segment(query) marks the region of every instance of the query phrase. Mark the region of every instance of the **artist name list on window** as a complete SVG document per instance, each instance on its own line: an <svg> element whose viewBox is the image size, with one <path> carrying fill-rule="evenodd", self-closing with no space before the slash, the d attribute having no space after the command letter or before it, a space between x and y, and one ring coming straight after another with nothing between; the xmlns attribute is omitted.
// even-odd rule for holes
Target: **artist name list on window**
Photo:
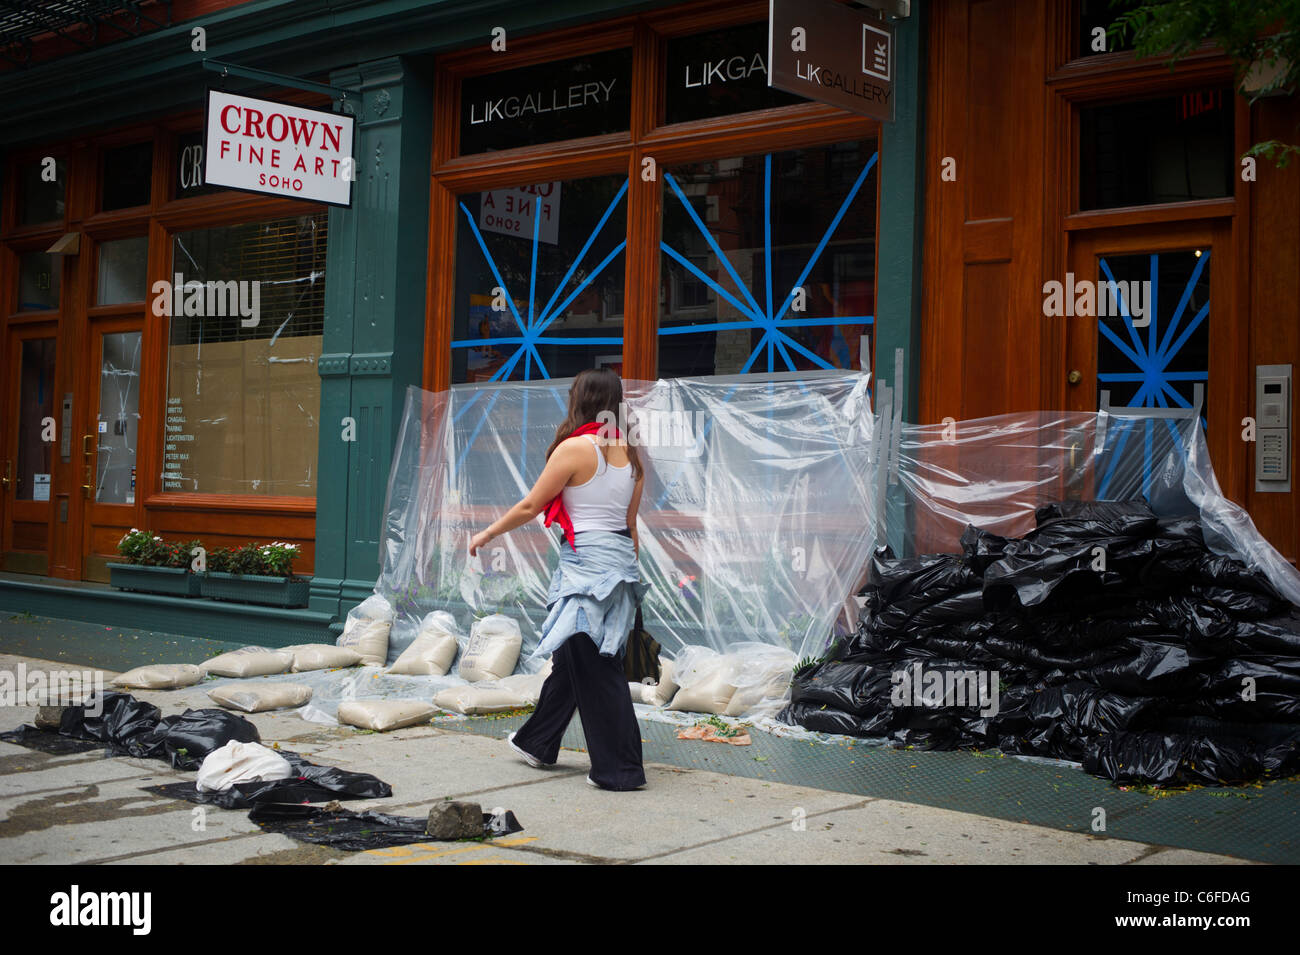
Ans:
<svg viewBox="0 0 1300 955"><path fill-rule="evenodd" d="M194 436L187 431L187 418L184 412L183 400L179 397L169 397L166 411L163 486L164 491L177 491L184 490L183 484L190 478L185 472L189 469L189 442L194 441Z"/></svg>

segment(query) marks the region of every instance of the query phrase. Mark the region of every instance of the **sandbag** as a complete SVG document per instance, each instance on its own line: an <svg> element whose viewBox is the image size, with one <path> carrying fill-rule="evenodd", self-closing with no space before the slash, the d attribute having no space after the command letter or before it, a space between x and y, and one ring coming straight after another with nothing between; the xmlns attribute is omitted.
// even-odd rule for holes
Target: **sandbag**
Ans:
<svg viewBox="0 0 1300 955"><path fill-rule="evenodd" d="M113 679L111 685L126 688L157 689L171 689L187 687L197 683L205 677L204 669L200 666L189 664L151 664L132 669Z"/></svg>
<svg viewBox="0 0 1300 955"><path fill-rule="evenodd" d="M382 595L374 594L349 612L343 633L336 642L336 646L354 649L361 657L361 662L365 665L383 666L386 662L389 636L394 615L391 605Z"/></svg>
<svg viewBox="0 0 1300 955"><path fill-rule="evenodd" d="M674 661L661 656L659 660L660 678L658 683L629 683L629 692L634 703L642 703L652 706L667 706L679 688L673 677Z"/></svg>
<svg viewBox="0 0 1300 955"><path fill-rule="evenodd" d="M499 680L512 674L517 662L522 644L522 635L518 624L514 619L502 614L493 614L477 620L472 624L470 635L458 668L458 675L469 682L477 682L487 680Z"/></svg>
<svg viewBox="0 0 1300 955"><path fill-rule="evenodd" d="M251 713L302 706L312 698L312 688L302 684L257 681L245 683L223 685L209 690L208 695L213 701L226 708Z"/></svg>
<svg viewBox="0 0 1300 955"><path fill-rule="evenodd" d="M340 723L382 732L428 722L436 711L436 706L423 701L401 700L350 700L339 703L337 717Z"/></svg>
<svg viewBox="0 0 1300 955"><path fill-rule="evenodd" d="M447 688L436 694L433 702L439 709L467 715L501 712L521 708L529 704L521 695L508 687L492 683L485 683L476 685L470 684Z"/></svg>
<svg viewBox="0 0 1300 955"><path fill-rule="evenodd" d="M435 611L426 615L422 620L416 637L387 671L393 674L418 675L445 675L450 669L457 652L460 636L454 617L446 611Z"/></svg>
<svg viewBox="0 0 1300 955"><path fill-rule="evenodd" d="M242 742L233 740L207 755L199 768L195 785L198 792L222 792L239 783L270 780L285 779L291 775L291 764L279 754L256 742Z"/></svg>
<svg viewBox="0 0 1300 955"><path fill-rule="evenodd" d="M279 649L270 649L258 646L247 646L212 658L199 664L207 674L220 677L246 678L283 673L292 665L292 657L287 648Z"/></svg>
<svg viewBox="0 0 1300 955"><path fill-rule="evenodd" d="M725 670L720 669L716 674L689 687L680 687L667 708L671 710L720 714L724 714L736 688L730 681Z"/></svg>
<svg viewBox="0 0 1300 955"><path fill-rule="evenodd" d="M283 649L292 655L291 672L305 672L324 669L344 668L354 666L364 661L362 655L356 648L327 644L304 644L290 646Z"/></svg>

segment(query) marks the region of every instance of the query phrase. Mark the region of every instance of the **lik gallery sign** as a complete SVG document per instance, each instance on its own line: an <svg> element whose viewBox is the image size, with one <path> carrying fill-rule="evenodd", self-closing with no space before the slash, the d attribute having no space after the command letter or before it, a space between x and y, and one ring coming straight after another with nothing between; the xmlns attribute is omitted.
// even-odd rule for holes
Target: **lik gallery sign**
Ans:
<svg viewBox="0 0 1300 955"><path fill-rule="evenodd" d="M890 25L865 10L851 8L830 0L770 0L769 25L769 85L880 120L894 120L893 83L894 36Z"/></svg>

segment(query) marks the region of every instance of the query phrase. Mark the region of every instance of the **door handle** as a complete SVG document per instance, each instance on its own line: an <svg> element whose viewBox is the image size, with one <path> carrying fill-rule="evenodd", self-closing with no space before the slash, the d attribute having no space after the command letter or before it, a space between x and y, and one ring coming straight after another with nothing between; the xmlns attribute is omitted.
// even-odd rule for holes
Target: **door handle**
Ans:
<svg viewBox="0 0 1300 955"><path fill-rule="evenodd" d="M5 465L5 473L3 478L0 478L0 484L7 489L11 484L12 474L12 460L6 460Z"/></svg>
<svg viewBox="0 0 1300 955"><path fill-rule="evenodd" d="M91 443L95 441L96 436L92 433L83 435L83 454L90 455L94 449L91 448Z"/></svg>
<svg viewBox="0 0 1300 955"><path fill-rule="evenodd" d="M1076 370L1071 370L1067 376L1067 382L1071 385L1078 385L1082 380L1082 375L1080 371Z"/></svg>
<svg viewBox="0 0 1300 955"><path fill-rule="evenodd" d="M90 498L93 491L91 469L92 465L88 462L85 466L85 479L87 483L83 484L82 487L83 493L86 498Z"/></svg>

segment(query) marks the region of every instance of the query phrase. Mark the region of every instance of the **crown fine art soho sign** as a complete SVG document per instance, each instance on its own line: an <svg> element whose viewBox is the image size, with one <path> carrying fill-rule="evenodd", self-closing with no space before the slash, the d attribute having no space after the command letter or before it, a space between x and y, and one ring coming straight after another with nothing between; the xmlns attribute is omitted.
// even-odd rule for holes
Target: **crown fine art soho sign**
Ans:
<svg viewBox="0 0 1300 955"><path fill-rule="evenodd" d="M351 205L351 187L357 176L353 154L354 120L352 116L209 90L204 153L204 180L206 184L343 206Z"/></svg>
<svg viewBox="0 0 1300 955"><path fill-rule="evenodd" d="M893 93L894 41L892 26L868 12L828 0L769 0L769 85L880 120L893 121L894 115Z"/></svg>

